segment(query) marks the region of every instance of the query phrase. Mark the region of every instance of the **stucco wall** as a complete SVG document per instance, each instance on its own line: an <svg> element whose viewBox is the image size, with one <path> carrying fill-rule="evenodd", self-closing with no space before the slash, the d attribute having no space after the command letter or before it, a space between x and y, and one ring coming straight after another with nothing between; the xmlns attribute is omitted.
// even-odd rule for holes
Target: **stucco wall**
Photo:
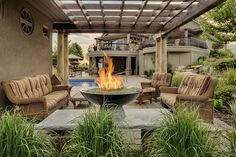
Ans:
<svg viewBox="0 0 236 157"><path fill-rule="evenodd" d="M42 28L44 24L51 30L52 26L52 22L43 14L31 7L28 3L23 0L5 0L4 10L5 10L3 19L0 19L0 82L3 80L7 80L32 75L46 73L51 73L51 36L49 40L42 35ZM22 33L19 22L20 20L20 10L25 7L30 9L34 18L35 26L34 30L31 36L27 36ZM2 90L0 86L0 105L4 105L8 103Z"/></svg>

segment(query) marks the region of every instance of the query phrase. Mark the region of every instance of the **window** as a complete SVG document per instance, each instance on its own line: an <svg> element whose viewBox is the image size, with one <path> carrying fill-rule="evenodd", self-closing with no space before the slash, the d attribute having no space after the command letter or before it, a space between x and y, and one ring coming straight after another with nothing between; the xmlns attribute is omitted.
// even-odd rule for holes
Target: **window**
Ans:
<svg viewBox="0 0 236 157"><path fill-rule="evenodd" d="M48 40L50 37L50 32L48 27L44 25L43 26L43 36L47 38Z"/></svg>

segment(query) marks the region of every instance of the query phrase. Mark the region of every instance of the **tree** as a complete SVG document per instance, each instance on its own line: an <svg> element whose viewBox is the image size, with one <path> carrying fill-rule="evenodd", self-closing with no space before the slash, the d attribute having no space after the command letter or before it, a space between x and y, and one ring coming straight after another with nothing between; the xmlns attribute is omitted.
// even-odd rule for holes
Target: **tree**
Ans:
<svg viewBox="0 0 236 157"><path fill-rule="evenodd" d="M83 60L84 58L83 52L81 46L77 43L73 43L69 45L69 54L73 54L78 56L82 58Z"/></svg>
<svg viewBox="0 0 236 157"><path fill-rule="evenodd" d="M200 19L200 25L203 32L202 37L213 42L213 48L217 48L215 49L221 48L231 41L236 41L236 1L234 0L227 0L226 2L212 10L203 15Z"/></svg>

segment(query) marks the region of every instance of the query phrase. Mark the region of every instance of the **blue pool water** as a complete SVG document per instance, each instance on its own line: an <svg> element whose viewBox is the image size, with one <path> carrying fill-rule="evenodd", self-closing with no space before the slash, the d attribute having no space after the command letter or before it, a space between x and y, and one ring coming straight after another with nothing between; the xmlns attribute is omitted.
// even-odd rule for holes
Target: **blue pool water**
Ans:
<svg viewBox="0 0 236 157"><path fill-rule="evenodd" d="M89 86L89 87L93 86L97 86L97 85L94 81L94 79L70 79L69 82L71 86Z"/></svg>

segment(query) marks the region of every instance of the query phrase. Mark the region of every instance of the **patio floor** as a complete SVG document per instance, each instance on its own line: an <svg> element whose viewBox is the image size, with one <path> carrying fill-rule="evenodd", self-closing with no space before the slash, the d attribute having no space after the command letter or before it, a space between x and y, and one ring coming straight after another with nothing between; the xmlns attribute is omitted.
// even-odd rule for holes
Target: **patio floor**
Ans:
<svg viewBox="0 0 236 157"><path fill-rule="evenodd" d="M163 108L161 104L160 105L160 100L155 100L151 103L148 101L143 101L145 102L141 105L138 104L137 101L135 101L129 104L125 105L124 104L124 109L136 109L155 108ZM128 76L127 79L124 75L123 77L124 83L126 87L132 87L141 88L141 82L150 82L150 80L139 76ZM138 148L139 149L141 145L141 131L136 129L137 130L125 130L125 135L129 136L126 138L130 138L132 142L131 145L134 145L134 148ZM210 131L227 130L231 127L224 122L220 120L215 118L214 120L214 124L209 126L213 126L214 129L210 129L212 130ZM82 89L87 88L89 87L73 87L71 92L71 96L72 96L78 93ZM85 103L84 104L80 104L77 109L84 109L94 107L96 107L96 105L89 105ZM96 77L91 77L88 76L84 77L80 77L77 79L93 79ZM73 109L73 106L71 102L70 103L67 109Z"/></svg>

